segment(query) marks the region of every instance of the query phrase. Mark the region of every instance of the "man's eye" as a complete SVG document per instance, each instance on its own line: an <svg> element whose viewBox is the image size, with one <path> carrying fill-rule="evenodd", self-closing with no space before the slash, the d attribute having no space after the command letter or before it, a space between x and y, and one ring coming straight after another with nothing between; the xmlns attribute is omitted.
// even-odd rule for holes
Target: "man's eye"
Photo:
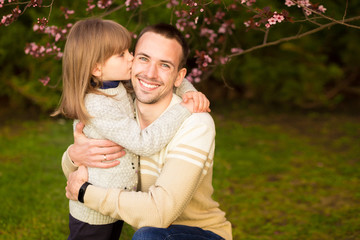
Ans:
<svg viewBox="0 0 360 240"><path fill-rule="evenodd" d="M166 64L162 64L162 67L165 68L170 68L170 65Z"/></svg>
<svg viewBox="0 0 360 240"><path fill-rule="evenodd" d="M139 60L143 61L147 61L149 60L145 57L139 57Z"/></svg>
<svg viewBox="0 0 360 240"><path fill-rule="evenodd" d="M123 57L125 53L123 52L119 54L119 57Z"/></svg>

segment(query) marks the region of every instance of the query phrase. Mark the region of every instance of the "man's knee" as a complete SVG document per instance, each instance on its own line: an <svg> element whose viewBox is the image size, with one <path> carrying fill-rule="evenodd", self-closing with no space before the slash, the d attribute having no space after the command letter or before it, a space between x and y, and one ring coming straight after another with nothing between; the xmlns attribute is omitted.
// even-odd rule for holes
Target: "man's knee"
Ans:
<svg viewBox="0 0 360 240"><path fill-rule="evenodd" d="M132 240L143 240L158 239L162 239L166 236L165 229L152 227L144 227L139 229L135 232L135 233L132 238Z"/></svg>

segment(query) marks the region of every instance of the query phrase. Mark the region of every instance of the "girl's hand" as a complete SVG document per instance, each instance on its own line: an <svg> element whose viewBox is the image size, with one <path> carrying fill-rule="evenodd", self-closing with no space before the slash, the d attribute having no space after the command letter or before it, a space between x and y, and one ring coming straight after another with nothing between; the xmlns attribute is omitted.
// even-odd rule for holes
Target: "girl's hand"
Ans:
<svg viewBox="0 0 360 240"><path fill-rule="evenodd" d="M190 91L191 92L186 92L182 97L184 103L187 104L191 98L193 101L193 111L190 111L194 113L203 112L211 112L210 107L209 109L210 103L210 102L204 94L200 92Z"/></svg>

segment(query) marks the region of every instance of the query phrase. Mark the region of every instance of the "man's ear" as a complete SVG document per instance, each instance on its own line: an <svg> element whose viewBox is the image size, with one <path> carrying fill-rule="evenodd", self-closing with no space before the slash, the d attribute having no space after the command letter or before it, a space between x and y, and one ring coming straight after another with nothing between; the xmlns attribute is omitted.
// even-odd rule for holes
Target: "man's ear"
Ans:
<svg viewBox="0 0 360 240"><path fill-rule="evenodd" d="M181 84L186 75L187 71L186 68L182 68L178 73L178 75L175 81L174 85L175 87L179 87Z"/></svg>
<svg viewBox="0 0 360 240"><path fill-rule="evenodd" d="M96 64L91 73L92 73L93 76L100 78L102 74L102 69L100 64Z"/></svg>

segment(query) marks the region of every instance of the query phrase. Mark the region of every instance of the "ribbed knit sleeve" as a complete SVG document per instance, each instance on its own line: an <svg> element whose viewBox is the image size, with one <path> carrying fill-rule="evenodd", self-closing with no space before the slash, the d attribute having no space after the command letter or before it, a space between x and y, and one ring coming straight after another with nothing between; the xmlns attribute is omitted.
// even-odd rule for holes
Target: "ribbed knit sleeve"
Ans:
<svg viewBox="0 0 360 240"><path fill-rule="evenodd" d="M85 103L89 113L92 117L90 123L92 130L104 138L112 141L122 146L133 153L143 156L149 156L159 151L166 146L175 134L184 120L192 114L186 109L186 108L179 104L173 106L149 126L142 130L134 118L134 114L124 110L124 105L129 104L129 98L120 97L117 102L113 98L95 94L88 94Z"/></svg>
<svg viewBox="0 0 360 240"><path fill-rule="evenodd" d="M77 170L78 166L75 165L71 160L68 154L68 148L64 153L62 157L62 167L65 177L68 179L69 174ZM69 148L71 146L70 144Z"/></svg>
<svg viewBox="0 0 360 240"><path fill-rule="evenodd" d="M184 93L192 91L197 91L195 87L185 78L184 78L181 84L176 90L176 95L180 96L181 97L182 97Z"/></svg>
<svg viewBox="0 0 360 240"><path fill-rule="evenodd" d="M200 118L196 118L188 121L193 121L186 129L180 128L181 134L177 133L177 135L169 148L161 173L153 186L152 185L147 193L141 192L126 192L115 189L110 189L106 190L92 186L87 191L85 198L85 205L105 215L108 215L114 218L120 218L134 227L138 228L146 226L163 227L167 227L177 219L183 212L194 195L212 163L215 140L215 130L212 122L210 121L206 124L202 123ZM212 208L218 207L215 204ZM205 200L204 204L209 204ZM188 119L184 123L185 126Z"/></svg>

